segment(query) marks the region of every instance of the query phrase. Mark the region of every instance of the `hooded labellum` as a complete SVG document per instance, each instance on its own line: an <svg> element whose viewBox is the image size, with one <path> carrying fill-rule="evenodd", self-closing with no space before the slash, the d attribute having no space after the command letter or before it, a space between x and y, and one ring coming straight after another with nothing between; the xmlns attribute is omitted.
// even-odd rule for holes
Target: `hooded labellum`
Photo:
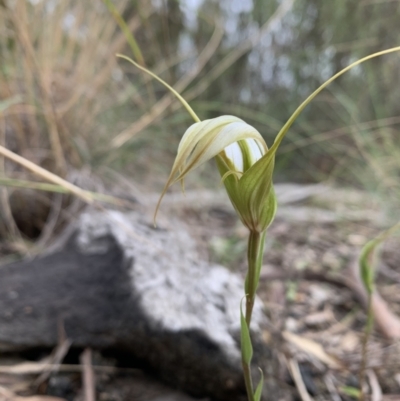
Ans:
<svg viewBox="0 0 400 401"><path fill-rule="evenodd" d="M239 175L241 175L246 171L257 161L265 154L265 148L261 144L261 143L254 139L245 139L239 142L235 142L228 146L223 150L225 157L229 159L233 166L233 172Z"/></svg>
<svg viewBox="0 0 400 401"><path fill-rule="evenodd" d="M187 129L180 142L177 155L169 177L157 206L157 210L167 189L177 181L183 181L185 176L192 170L214 157L215 157L225 187L233 205L242 221L250 230L261 232L265 230L272 221L276 210L276 204L272 184L273 158L267 156L268 148L260 133L253 127L236 117L232 116L223 116L195 123Z"/></svg>

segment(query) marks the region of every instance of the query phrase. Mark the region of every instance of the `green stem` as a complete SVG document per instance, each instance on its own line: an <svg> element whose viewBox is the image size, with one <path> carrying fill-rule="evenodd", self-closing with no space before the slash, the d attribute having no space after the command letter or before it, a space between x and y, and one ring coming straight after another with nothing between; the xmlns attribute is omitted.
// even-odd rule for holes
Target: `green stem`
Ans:
<svg viewBox="0 0 400 401"><path fill-rule="evenodd" d="M247 325L250 331L250 326L253 308L263 259L264 245L266 232L261 233L257 232L250 232L248 243L248 271L245 284L246 300L246 308L245 317ZM254 401L254 391L251 374L251 365L242 360L244 378L249 401Z"/></svg>
<svg viewBox="0 0 400 401"><path fill-rule="evenodd" d="M360 394L359 401L365 401L365 395L363 389L365 381L365 375L367 360L367 347L371 333L373 328L374 316L372 306L372 292L368 290L367 309L367 320L365 328L364 336L362 344L362 357L360 367L359 376Z"/></svg>
<svg viewBox="0 0 400 401"><path fill-rule="evenodd" d="M248 243L248 272L246 280L246 285L245 289L246 293L246 321L249 328L250 328L251 319L254 303L257 288L263 259L263 255L265 238L266 232L261 233L255 232L250 232Z"/></svg>
<svg viewBox="0 0 400 401"><path fill-rule="evenodd" d="M244 378L245 382L246 390L248 397L248 401L254 401L254 392L252 380L251 371L251 366L242 360L242 365Z"/></svg>

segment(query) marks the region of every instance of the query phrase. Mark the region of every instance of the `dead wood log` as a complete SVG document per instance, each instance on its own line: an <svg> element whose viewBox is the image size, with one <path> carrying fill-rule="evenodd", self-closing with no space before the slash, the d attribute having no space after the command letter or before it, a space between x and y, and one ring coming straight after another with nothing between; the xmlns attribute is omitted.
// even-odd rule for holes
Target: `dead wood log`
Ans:
<svg viewBox="0 0 400 401"><path fill-rule="evenodd" d="M40 347L51 348L57 345L60 327L75 347L111 350L146 367L163 380L196 396L209 396L221 400L245 400L238 344L238 309L243 290L241 280L223 267L209 264L200 260L189 234L183 229L156 229L138 213L124 214L117 212L90 212L82 216L73 233L53 254L13 263L0 268L0 352L12 352ZM257 339L264 318L259 304L254 319L254 334Z"/></svg>

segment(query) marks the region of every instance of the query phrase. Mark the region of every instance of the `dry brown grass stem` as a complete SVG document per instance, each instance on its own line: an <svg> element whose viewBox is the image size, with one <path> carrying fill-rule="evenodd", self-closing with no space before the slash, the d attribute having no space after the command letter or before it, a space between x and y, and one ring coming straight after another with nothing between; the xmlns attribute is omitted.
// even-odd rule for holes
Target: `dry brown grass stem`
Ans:
<svg viewBox="0 0 400 401"><path fill-rule="evenodd" d="M22 238L17 225L15 221L13 216L12 211L10 204L8 192L6 188L0 188L0 206L2 213L3 221L2 225L0 222L0 234L10 236L12 242L18 241L23 244ZM1 125L0 130L0 145L5 144L5 136L6 128L5 119L0 111L0 121ZM5 161L4 157L0 157L0 172L5 171Z"/></svg>
<svg viewBox="0 0 400 401"><path fill-rule="evenodd" d="M57 113L62 117L73 107L74 107L89 88L92 93L98 93L100 87L102 87L110 78L110 74L116 63L115 57L110 56L107 60L103 68L95 75L92 78L86 85L82 85L77 88L66 102L62 103L57 106ZM122 50L126 42L125 36L121 33L114 40L111 44L108 50L111 56ZM130 31L135 32L140 26L140 20L135 16L130 21L128 24ZM79 81L78 77L74 78Z"/></svg>
<svg viewBox="0 0 400 401"><path fill-rule="evenodd" d="M299 366L296 360L292 358L291 358L287 361L289 369L289 370L291 374L302 401L313 401L307 390L302 377Z"/></svg>
<svg viewBox="0 0 400 401"><path fill-rule="evenodd" d="M85 191L56 175L32 162L23 157L22 157L0 145L0 154L18 164L29 170L35 174L52 183L59 185L86 202L90 204L94 201Z"/></svg>
<svg viewBox="0 0 400 401"><path fill-rule="evenodd" d="M83 364L83 369L82 373L83 379L84 401L96 401L95 390L95 377L94 370L92 364L92 352L90 348L86 348L83 352L80 359L82 366Z"/></svg>
<svg viewBox="0 0 400 401"><path fill-rule="evenodd" d="M10 16L16 31L17 36L23 50L27 69L33 71L38 81L43 103L44 115L49 133L49 138L54 155L54 160L56 167L57 173L64 175L66 172L66 161L61 143L60 134L57 125L57 117L50 94L50 85L38 63L32 41L26 29L29 25L27 17L27 1L18 0L14 11L10 11Z"/></svg>

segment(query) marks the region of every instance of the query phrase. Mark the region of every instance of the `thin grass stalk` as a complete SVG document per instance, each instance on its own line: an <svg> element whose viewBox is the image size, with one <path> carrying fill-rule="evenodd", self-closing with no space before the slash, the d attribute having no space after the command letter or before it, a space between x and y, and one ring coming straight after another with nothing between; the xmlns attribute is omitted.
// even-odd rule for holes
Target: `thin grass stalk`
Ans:
<svg viewBox="0 0 400 401"><path fill-rule="evenodd" d="M361 361L359 373L360 396L359 399L361 401L365 401L366 397L364 390L366 382L366 378L365 376L367 365L367 356L368 358L367 352L368 352L367 348L372 331L373 327L374 319L374 315L372 305L372 292L368 291L367 298L367 320L364 332L363 341L362 339Z"/></svg>
<svg viewBox="0 0 400 401"><path fill-rule="evenodd" d="M103 0L108 9L124 34L127 41L135 58L140 65L145 66L145 61L143 55L139 46L136 40L128 26L128 25L120 14L118 10L113 3L109 0Z"/></svg>
<svg viewBox="0 0 400 401"><path fill-rule="evenodd" d="M3 221L0 225L0 234L3 231L9 235L13 239L19 238L17 239L21 240L21 236L17 225L13 217L10 204L9 199L8 191L4 188L0 188L0 201L1 211L3 215ZM3 112L0 111L0 144L5 143L6 123L3 117ZM0 171L5 171L5 158L0 156Z"/></svg>
<svg viewBox="0 0 400 401"><path fill-rule="evenodd" d="M94 93L99 93L101 87L109 80L110 74L116 63L116 59L113 57L108 57L105 61L104 66L95 75L91 74L83 79L80 74L74 76L74 80L78 80L78 82L85 82L85 85L79 85L73 92L69 98L57 106L57 112L60 118L64 116L72 107L76 106L77 103L85 94L89 86ZM125 36L121 34L111 41L109 48L111 54L115 53L121 50L126 41ZM138 29L140 25L137 17L133 17L129 23L129 29L134 32ZM74 59L73 55L66 54L65 59L69 61ZM104 43L109 43L111 39L109 39L110 34L105 38L103 38ZM72 41L73 32L69 35L65 35L70 39L68 43ZM86 116L88 113L84 113Z"/></svg>
<svg viewBox="0 0 400 401"><path fill-rule="evenodd" d="M71 12L75 18L75 22L69 30L69 32L66 36L66 41L64 53L64 58L67 60L72 60L76 51L76 47L78 47L78 42L77 37L78 39L79 28L81 27L84 16L83 12L79 13L75 12L75 10L71 8Z"/></svg>
<svg viewBox="0 0 400 401"><path fill-rule="evenodd" d="M1 155L11 160L29 170L35 174L57 185L59 185L65 188L72 193L86 202L90 204L93 202L93 199L89 196L80 188L72 184L58 176L28 160L22 157L0 145L0 155Z"/></svg>
<svg viewBox="0 0 400 401"><path fill-rule="evenodd" d="M49 132L49 139L52 149L55 163L57 171L62 174L66 172L66 162L57 125L57 117L47 85L35 55L35 51L29 33L25 28L29 25L27 24L26 9L21 4L26 2L19 1L17 4L17 9L11 13L11 18L17 34L18 40L22 47L28 65L31 65L37 77L43 102L44 116Z"/></svg>
<svg viewBox="0 0 400 401"><path fill-rule="evenodd" d="M27 99L30 104L35 104L36 99L35 88L35 81L33 72L30 66L25 57L21 57L21 66L25 82L25 89L27 92ZM40 140L40 130L38 120L37 113L31 113L26 116L29 122L28 124L32 131L29 136L30 141L29 142L25 142L22 146L26 145L28 143L34 148L39 148Z"/></svg>
<svg viewBox="0 0 400 401"><path fill-rule="evenodd" d="M5 177L0 175L0 185L17 188L30 189L42 191L55 193L66 194L70 193L71 191L64 187L64 186L42 182L23 180ZM122 207L129 207L130 202L120 198L114 196L86 190L82 190L87 196L93 199Z"/></svg>

